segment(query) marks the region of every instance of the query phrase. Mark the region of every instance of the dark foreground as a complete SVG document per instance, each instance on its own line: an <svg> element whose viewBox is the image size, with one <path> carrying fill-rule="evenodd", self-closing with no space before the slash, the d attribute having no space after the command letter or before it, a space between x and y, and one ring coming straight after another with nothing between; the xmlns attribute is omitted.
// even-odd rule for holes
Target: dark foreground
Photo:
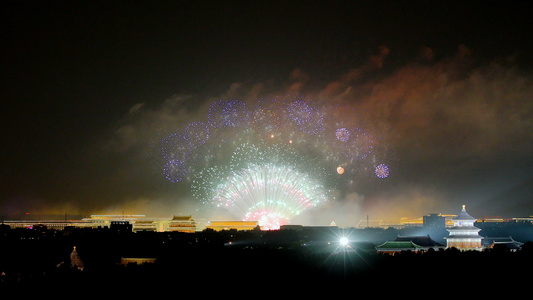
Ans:
<svg viewBox="0 0 533 300"><path fill-rule="evenodd" d="M122 234L107 232L86 231L67 234L61 233L22 237L11 232L0 239L0 290L5 291L32 293L73 292L78 294L103 292L108 293L134 294L138 292L186 292L200 295L233 294L251 291L262 294L312 293L344 288L362 289L383 294L425 287L438 289L441 294L444 290L459 288L458 283L474 287L476 291L509 288L515 280L517 286L533 267L533 243L526 242L520 251L510 252L503 249L487 249L483 251L461 252L455 249L418 253L404 252L394 256L377 254L370 243L352 243L345 247L324 240L316 242L296 240L292 233L265 234L225 232L221 233L207 232L192 234L165 234L152 233ZM121 257L156 257L156 263L120 265ZM70 255L75 245L84 266L83 271L71 267Z"/></svg>

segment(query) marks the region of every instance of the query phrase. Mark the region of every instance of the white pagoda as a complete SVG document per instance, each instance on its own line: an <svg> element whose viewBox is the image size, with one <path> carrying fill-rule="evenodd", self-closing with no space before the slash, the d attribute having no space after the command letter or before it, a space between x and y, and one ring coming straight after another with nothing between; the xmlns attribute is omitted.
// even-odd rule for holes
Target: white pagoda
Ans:
<svg viewBox="0 0 533 300"><path fill-rule="evenodd" d="M484 238L478 234L481 229L474 226L474 222L476 222L476 218L473 217L466 212L465 205L462 205L462 211L454 218L452 220L454 224L453 227L447 229L449 236L444 238L447 240L447 248L453 247L462 250L482 249L481 240Z"/></svg>

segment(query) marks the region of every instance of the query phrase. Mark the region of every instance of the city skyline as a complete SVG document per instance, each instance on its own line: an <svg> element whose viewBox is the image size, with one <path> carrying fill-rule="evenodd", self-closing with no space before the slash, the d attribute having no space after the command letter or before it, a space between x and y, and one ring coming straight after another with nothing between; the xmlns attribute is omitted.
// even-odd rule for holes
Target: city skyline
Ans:
<svg viewBox="0 0 533 300"><path fill-rule="evenodd" d="M293 169L312 177L314 184L298 190L320 191L295 204L283 217L292 223L319 224L347 224L370 215L388 219L439 212L452 212L465 203L474 216L528 217L533 214L533 55L529 39L532 35L531 4L520 1L479 3L471 2L429 3L418 1L402 4L387 0L370 3L302 1L285 2L135 3L117 1L95 4L89 1L72 3L27 1L20 3L2 3L1 36L6 42L0 53L4 71L1 80L4 125L2 131L0 194L0 215L91 214L116 213L158 215L165 213L201 214L210 219L241 219L242 215L212 206L220 185L229 190L240 186L231 181L205 180L192 191L193 181L209 171L221 178L243 165L224 165L240 145L224 147L245 142L282 144L281 138L303 160L314 162L305 167L293 159L277 159L285 164L284 174ZM253 114L255 118L232 120L223 119L227 107ZM264 163L246 170L258 177L278 174ZM259 118L260 108L271 112ZM240 214L252 213L247 205ZM270 126L278 133L263 132ZM192 140L182 132L195 133ZM300 211L303 202L310 208Z"/></svg>
<svg viewBox="0 0 533 300"><path fill-rule="evenodd" d="M260 224L259 220L219 219L207 219L200 215L172 213L167 215L153 215L137 214L133 215L122 212L122 213L100 215L96 214L84 215L69 215L66 213L63 215L34 215L26 214L19 216L0 216L2 222L18 228L30 228L35 225L39 224L47 226L47 224L62 230L64 226L80 226L82 227L109 226L111 221L127 221L134 225L134 231L145 230L152 231L168 231L168 223L174 219L179 220L191 220L195 223L196 231L201 231L209 227L211 223L224 222L242 222L250 224L255 223L252 227L260 226L262 231L277 230L281 228L271 228ZM449 212L429 212L422 215L415 215L405 216L395 219L383 219L378 215L371 218L368 214L365 219L353 220L348 223L343 223L337 224L334 218L328 223L301 223L291 222L283 225L294 226L312 226L325 227L332 226L342 228L380 228L384 229L391 228L399 229L404 228L426 226L431 226L432 218L442 218L446 220L446 226L450 228L453 224L452 220L460 214L458 210ZM489 223L516 222L533 222L533 216L521 216L503 217L499 215L485 216L477 216L474 211L476 222ZM151 230L144 228L147 224L140 224L141 227L136 229L134 224L137 220L143 223L147 221L153 222ZM426 225L426 219L430 222ZM167 225L162 225L158 223L164 223ZM463 210L466 208L463 204Z"/></svg>

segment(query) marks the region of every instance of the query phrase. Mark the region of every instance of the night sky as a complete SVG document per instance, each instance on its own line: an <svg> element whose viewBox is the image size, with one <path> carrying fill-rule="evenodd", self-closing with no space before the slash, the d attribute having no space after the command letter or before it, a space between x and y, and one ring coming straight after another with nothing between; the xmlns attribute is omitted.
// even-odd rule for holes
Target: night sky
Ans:
<svg viewBox="0 0 533 300"><path fill-rule="evenodd" d="M1 131L0 216L59 214L133 213L153 216L185 214L201 215L205 209L191 196L188 185L167 181L154 163L154 145L169 130L202 114L213 100L231 98L251 102L262 97L296 92L318 102L348 104L356 108L362 121L386 140L398 159L396 175L382 185L350 192L330 206L311 212L296 221L320 224L335 219L339 226L353 226L366 214L375 219L415 217L434 212L457 213L464 203L472 216L533 216L533 5L528 1L195 1L2 1L0 8L0 63Z"/></svg>

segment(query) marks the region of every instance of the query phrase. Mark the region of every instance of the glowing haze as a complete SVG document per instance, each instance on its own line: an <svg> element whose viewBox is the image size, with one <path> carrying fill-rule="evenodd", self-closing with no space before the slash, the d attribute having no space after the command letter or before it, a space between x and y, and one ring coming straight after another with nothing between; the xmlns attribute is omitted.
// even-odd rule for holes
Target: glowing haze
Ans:
<svg viewBox="0 0 533 300"><path fill-rule="evenodd" d="M144 214L150 216L194 215L198 220L255 218L272 227L288 222L294 224L356 226L361 218L396 220L401 217L417 217L434 212L454 213L464 203L474 217L501 215L508 217L533 215L533 74L533 24L530 1L483 2L373 1L160 1L148 1L141 4L120 0L103 2L73 1L65 3L28 1L1 1L1 59L2 135L0 183L0 217L78 214Z"/></svg>
<svg viewBox="0 0 533 300"><path fill-rule="evenodd" d="M492 202L491 198L513 188L512 178L528 181L522 168L512 170L511 157L522 157L528 162L528 151L532 149L530 123L531 102L523 100L533 94L533 90L522 82L529 80L528 76L501 64L479 67L470 66L471 54L468 48L461 46L454 55L440 61L416 62L404 65L385 76L375 76L380 69L374 62L380 56L384 65L390 52L378 49L374 59L320 86L312 85L313 79L297 68L276 88L272 82L233 83L220 96L201 98L203 105L192 111L185 108L197 97L185 95L167 99L159 108L144 108L127 116L127 123L117 130L118 135L112 142L113 147L123 147L143 141L151 145L152 167L159 175L159 180L171 182L184 195L189 194L190 184L201 173L239 171L250 168L251 164L234 168L227 165L236 149L246 143L260 147L284 145L305 158L312 158L305 174L321 173L320 185L324 178L335 181L335 200L295 216L295 222L314 224L328 224L335 219L354 225L367 214L385 219L406 216L419 216L428 212L446 210L451 204ZM243 175L219 177L217 182L212 177L204 187L215 192L220 184L226 188ZM205 198L191 195L187 203L203 203L199 209L209 215L219 216ZM245 218L249 210L234 206L227 217ZM496 180L502 172L510 176L489 188L479 189L482 184ZM255 165L256 176L264 176L266 165ZM308 170L318 161L322 171ZM497 173L475 171L494 168L498 169Z"/></svg>

